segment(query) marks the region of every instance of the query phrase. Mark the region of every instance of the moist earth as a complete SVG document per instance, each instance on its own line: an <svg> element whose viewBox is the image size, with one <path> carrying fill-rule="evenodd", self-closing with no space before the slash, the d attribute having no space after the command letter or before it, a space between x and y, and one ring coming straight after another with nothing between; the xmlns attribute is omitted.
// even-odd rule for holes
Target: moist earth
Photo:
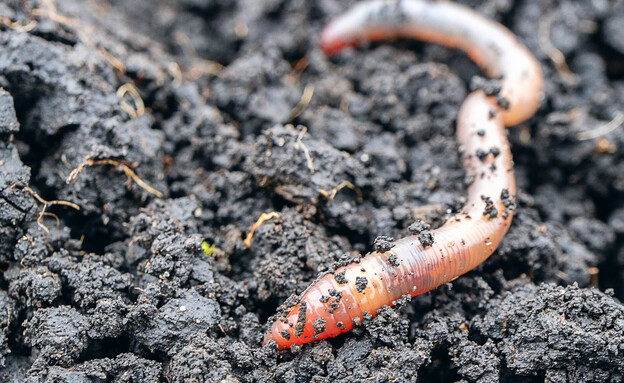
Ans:
<svg viewBox="0 0 624 383"><path fill-rule="evenodd" d="M615 1L555 1L471 0L459 1L511 28L542 63L547 93L536 116L509 131L519 189L518 205L511 229L494 255L475 270L431 292L383 309L349 334L283 351L261 344L269 318L290 295L300 293L323 271L410 233L437 227L463 204L467 183L453 134L458 108L481 72L462 52L411 40L372 44L328 59L317 46L321 27L355 1L255 0L107 0L10 0L0 3L0 267L0 382L39 382L618 382L624 380L624 149L624 3ZM273 213L244 241L261 213Z"/></svg>

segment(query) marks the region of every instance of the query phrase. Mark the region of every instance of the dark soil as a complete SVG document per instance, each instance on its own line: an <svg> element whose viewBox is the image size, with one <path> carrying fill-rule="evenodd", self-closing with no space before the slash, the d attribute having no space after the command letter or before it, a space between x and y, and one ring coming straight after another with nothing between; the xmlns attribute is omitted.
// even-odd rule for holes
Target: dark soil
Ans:
<svg viewBox="0 0 624 383"><path fill-rule="evenodd" d="M323 0L127 0L6 0L0 3L0 267L0 382L619 382L624 380L624 190L624 127L594 139L578 140L578 133L600 127L624 111L624 5L621 1L469 0L460 1L509 26L542 62L546 79L546 98L534 119L510 130L520 192L516 217L499 250L479 268L440 288L380 313L356 330L339 337L280 352L261 345L268 317L293 293L298 293L336 262L372 250L377 236L400 238L418 218L437 228L448 212L461 207L467 189L453 130L458 109L479 71L463 53L410 40L376 44L328 58L316 47L321 27L355 1ZM563 73L544 52L546 39L564 54L574 77ZM121 102L116 93L125 83L136 86L146 110L131 116L138 106L127 93ZM243 239L262 213L280 213L257 228L247 249ZM80 210L61 204L43 204L43 200L76 203ZM313 97L303 109L297 106L313 88ZM388 237L376 245L392 246ZM411 226L420 233L427 225Z"/></svg>

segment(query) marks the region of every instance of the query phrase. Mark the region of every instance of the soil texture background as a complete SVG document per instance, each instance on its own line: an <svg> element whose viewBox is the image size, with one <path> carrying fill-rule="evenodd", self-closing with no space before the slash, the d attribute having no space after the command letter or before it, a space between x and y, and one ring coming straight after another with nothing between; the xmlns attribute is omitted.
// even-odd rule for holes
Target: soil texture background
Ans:
<svg viewBox="0 0 624 383"><path fill-rule="evenodd" d="M405 40L369 45L328 58L317 48L321 28L356 1L324 0L5 0L0 3L0 267L0 382L621 382L624 376L624 127L624 2L613 0L465 0L459 1L512 29L543 64L547 95L534 118L509 130L519 188L517 215L500 248L480 267L448 284L381 313L350 333L281 352L261 345L268 319L291 294L301 293L319 273L331 269L334 263L370 251L377 236L402 237L417 218L437 227L462 205L467 187L454 135L457 111L481 72L463 53L435 45ZM277 212L254 231L249 248L243 240L262 213Z"/></svg>

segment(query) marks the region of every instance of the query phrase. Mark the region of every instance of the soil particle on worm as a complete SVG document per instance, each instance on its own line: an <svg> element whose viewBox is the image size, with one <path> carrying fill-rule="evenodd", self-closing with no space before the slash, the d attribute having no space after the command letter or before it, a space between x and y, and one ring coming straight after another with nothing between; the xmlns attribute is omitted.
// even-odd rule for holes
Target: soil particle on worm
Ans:
<svg viewBox="0 0 624 383"><path fill-rule="evenodd" d="M365 293L365 290L368 284L368 278L367 278L364 276L357 276L355 282L356 287L357 291L363 294Z"/></svg>
<svg viewBox="0 0 624 383"><path fill-rule="evenodd" d="M334 274L335 279L338 284L345 284L349 281L346 279L345 272L346 271L342 271Z"/></svg>
<svg viewBox="0 0 624 383"><path fill-rule="evenodd" d="M382 253L390 250L395 246L394 243L394 238L385 236L380 236L375 239L374 244L375 250Z"/></svg>
<svg viewBox="0 0 624 383"><path fill-rule="evenodd" d="M430 231L422 231L418 236L419 241L423 247L424 248L426 248L432 246L434 242L434 238Z"/></svg>
<svg viewBox="0 0 624 383"><path fill-rule="evenodd" d="M325 331L326 327L326 322L325 320L321 318L317 318L312 325L315 331L315 335L318 335Z"/></svg>
<svg viewBox="0 0 624 383"><path fill-rule="evenodd" d="M591 139L582 139L597 128L619 123L624 108L622 3L589 1L459 1L508 26L541 62L546 78L545 99L535 118L509 131L519 192L516 200L501 192L505 212L515 208L510 230L493 256L476 270L432 292L363 318L351 318L357 329L338 338L316 342L284 352L261 346L267 320L283 302L292 307L316 275L359 260L377 236L420 235L423 246L431 245L430 227L412 222L425 218L435 229L460 208L466 191L465 172L454 136L457 111L473 85L495 95L499 81L486 80L466 55L437 45L403 41L375 44L327 59L317 47L320 28L350 5L339 1L170 1L92 2L65 0L0 3L0 58L0 269L0 380L19 382L68 381L237 381L241 382L462 381L622 381L624 237L624 135L619 127ZM243 241L262 213L279 213L254 231L249 249ZM552 46L565 56L571 74L556 68ZM357 283L336 272L336 284ZM484 146L485 160L498 151ZM328 305L342 298L329 294ZM61 200L81 207L50 203Z"/></svg>

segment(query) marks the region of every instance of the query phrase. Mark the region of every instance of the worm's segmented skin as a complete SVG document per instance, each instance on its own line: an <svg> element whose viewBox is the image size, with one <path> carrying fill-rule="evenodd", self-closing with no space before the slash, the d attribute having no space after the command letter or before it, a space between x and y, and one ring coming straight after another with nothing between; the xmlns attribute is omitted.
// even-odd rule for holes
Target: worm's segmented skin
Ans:
<svg viewBox="0 0 624 383"><path fill-rule="evenodd" d="M466 171L474 180L468 190L468 201L462 212L431 233L433 239L414 235L398 240L389 251L372 253L317 279L292 307L286 307L269 329L264 341L274 340L280 348L335 336L350 330L361 322L366 312L373 317L381 306L393 304L404 295L414 296L431 290L469 271L487 259L499 245L511 222L514 207L516 189L511 152L504 127L519 123L531 117L539 106L543 88L542 72L538 62L508 29L456 3L419 0L362 2L329 24L321 35L321 46L326 53L333 54L361 42L399 37L416 38L462 49L491 77L500 78L502 87L499 97L489 97L481 90L471 93L462 105L457 120L457 137L463 151L463 160Z"/></svg>

